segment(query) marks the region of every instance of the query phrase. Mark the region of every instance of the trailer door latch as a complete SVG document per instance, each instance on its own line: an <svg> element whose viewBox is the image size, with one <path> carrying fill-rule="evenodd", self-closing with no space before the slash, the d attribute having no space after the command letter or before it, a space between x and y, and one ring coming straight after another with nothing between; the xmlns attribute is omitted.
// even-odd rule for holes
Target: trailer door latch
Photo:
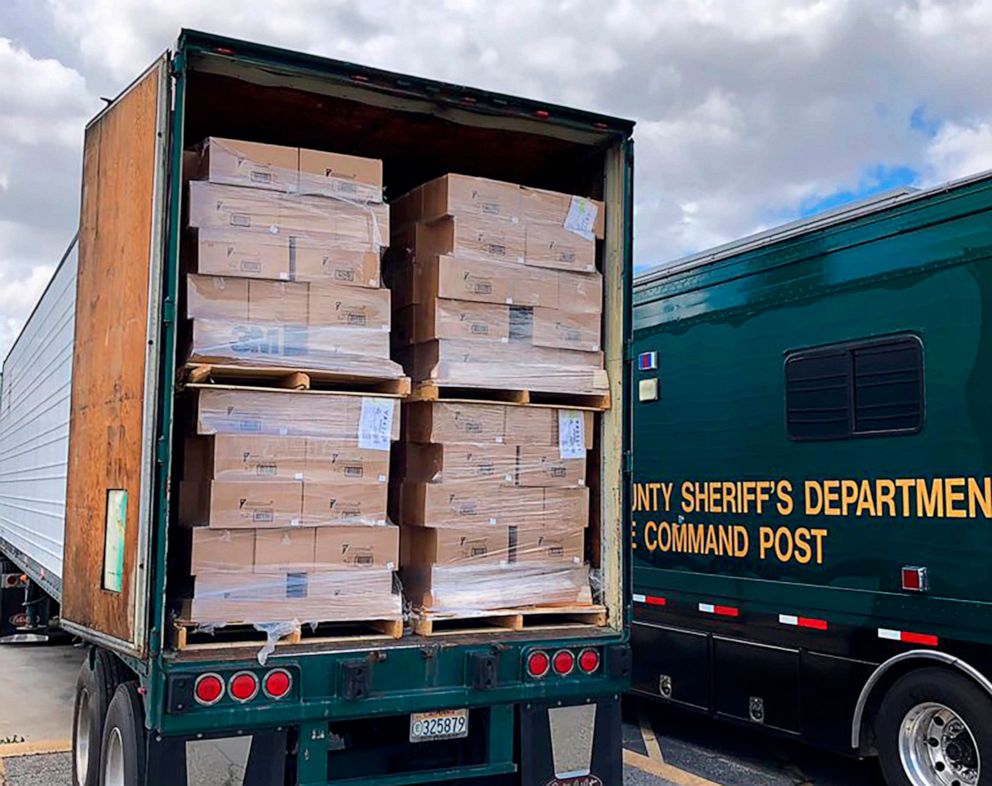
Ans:
<svg viewBox="0 0 992 786"><path fill-rule="evenodd" d="M371 664L365 659L342 662L340 666L342 678L341 695L348 700L353 700L367 698L371 691Z"/></svg>

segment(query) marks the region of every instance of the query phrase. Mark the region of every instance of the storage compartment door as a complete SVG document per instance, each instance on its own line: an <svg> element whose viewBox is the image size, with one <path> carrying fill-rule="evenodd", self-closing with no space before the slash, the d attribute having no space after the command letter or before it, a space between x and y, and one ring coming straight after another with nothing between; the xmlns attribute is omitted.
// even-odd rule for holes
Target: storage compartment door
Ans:
<svg viewBox="0 0 992 786"><path fill-rule="evenodd" d="M65 627L123 651L140 654L144 651L147 616L147 559L159 345L163 203L170 90L169 58L167 53L85 128L70 417L62 617Z"/></svg>

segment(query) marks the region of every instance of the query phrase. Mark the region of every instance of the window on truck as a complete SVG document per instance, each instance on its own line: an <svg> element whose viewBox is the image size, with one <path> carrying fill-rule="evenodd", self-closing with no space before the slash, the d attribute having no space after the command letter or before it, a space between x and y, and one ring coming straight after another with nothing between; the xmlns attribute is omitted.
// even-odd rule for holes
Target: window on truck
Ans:
<svg viewBox="0 0 992 786"><path fill-rule="evenodd" d="M852 342L788 353L785 362L786 412L787 431L790 439L799 441L840 439L916 433L922 428L924 410L923 346L919 337L912 335Z"/></svg>

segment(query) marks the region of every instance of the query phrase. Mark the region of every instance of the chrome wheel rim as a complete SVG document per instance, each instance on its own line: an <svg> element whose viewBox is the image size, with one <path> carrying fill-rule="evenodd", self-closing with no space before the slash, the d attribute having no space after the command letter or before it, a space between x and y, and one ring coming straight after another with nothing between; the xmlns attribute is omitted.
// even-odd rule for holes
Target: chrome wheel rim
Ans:
<svg viewBox="0 0 992 786"><path fill-rule="evenodd" d="M969 727L958 714L946 706L935 702L926 702L913 707L906 715L900 727L898 745L901 762L906 776L914 786L977 786L980 776L980 758L975 738Z"/></svg>
<svg viewBox="0 0 992 786"><path fill-rule="evenodd" d="M103 785L108 786L124 786L124 758L122 737L119 728L113 727L107 739L107 747L105 759Z"/></svg>
<svg viewBox="0 0 992 786"><path fill-rule="evenodd" d="M87 690L81 689L77 702L75 724L75 737L73 744L77 779L81 783L85 782L88 772L90 749L89 751L90 735L90 714L89 710L90 696Z"/></svg>

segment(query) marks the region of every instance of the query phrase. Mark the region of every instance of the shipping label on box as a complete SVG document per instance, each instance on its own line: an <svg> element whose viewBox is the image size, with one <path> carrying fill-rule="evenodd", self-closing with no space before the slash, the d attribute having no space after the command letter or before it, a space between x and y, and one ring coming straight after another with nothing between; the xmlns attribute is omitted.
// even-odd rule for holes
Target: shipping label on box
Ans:
<svg viewBox="0 0 992 786"><path fill-rule="evenodd" d="M533 336L532 341L536 345L583 351L599 351L601 344L601 319L599 314L572 314L556 309L534 308L533 313Z"/></svg>
<svg viewBox="0 0 992 786"><path fill-rule="evenodd" d="M286 237L248 230L230 229L202 229L191 231L195 236L190 239L190 248L194 253L195 269L198 273L208 275L284 280L290 279L290 249Z"/></svg>
<svg viewBox="0 0 992 786"><path fill-rule="evenodd" d="M249 282L246 278L189 274L187 278L187 317L192 318L200 318L225 319L246 321L248 317Z"/></svg>
<svg viewBox="0 0 992 786"><path fill-rule="evenodd" d="M306 444L306 480L317 483L359 481L387 483L389 474L389 451L365 449L332 440L307 439Z"/></svg>
<svg viewBox="0 0 992 786"><path fill-rule="evenodd" d="M316 531L316 551L315 566L317 571L341 568L386 568L393 571L399 564L399 527L388 524L384 526L370 526L352 525L319 527Z"/></svg>
<svg viewBox="0 0 992 786"><path fill-rule="evenodd" d="M310 324L316 326L330 326L362 328L384 332L388 332L390 325L390 289L372 289L341 285L330 282L311 282L309 286L309 316Z"/></svg>
<svg viewBox="0 0 992 786"><path fill-rule="evenodd" d="M539 224L527 224L525 231L525 250L524 257L527 265L569 271L594 272L596 268L595 261L595 240L586 240L562 227Z"/></svg>
<svg viewBox="0 0 992 786"><path fill-rule="evenodd" d="M201 146L202 166L201 175L214 183L287 192L296 190L298 178L298 148L212 137L204 141Z"/></svg>
<svg viewBox="0 0 992 786"><path fill-rule="evenodd" d="M541 224L562 227L582 238L589 240L596 238L602 239L605 235L605 213L604 204L597 200L541 189L521 187L521 220L529 224Z"/></svg>
<svg viewBox="0 0 992 786"><path fill-rule="evenodd" d="M374 479L366 481L319 483L305 482L303 492L303 523L308 526L348 523L357 524L385 524L387 519L388 486Z"/></svg>
<svg viewBox="0 0 992 786"><path fill-rule="evenodd" d="M588 488L544 488L544 527L555 530L580 530L588 526L589 518L590 493Z"/></svg>
<svg viewBox="0 0 992 786"><path fill-rule="evenodd" d="M559 301L556 307L563 312L596 315L598 322L603 310L603 279L600 273L573 273L562 271L557 271Z"/></svg>
<svg viewBox="0 0 992 786"><path fill-rule="evenodd" d="M401 524L407 525L437 527L480 526L497 524L500 516L502 500L500 496L501 487L484 485L472 482L438 484L426 483L403 483L400 492Z"/></svg>
<svg viewBox="0 0 992 786"><path fill-rule="evenodd" d="M383 173L381 160L305 149L299 149L299 190L303 193L320 195L358 202L382 202Z"/></svg>
<svg viewBox="0 0 992 786"><path fill-rule="evenodd" d="M425 482L475 481L496 484L514 484L516 448L512 446L491 444L487 445L461 444L425 444L408 442L400 444L399 453L400 476L408 481Z"/></svg>
<svg viewBox="0 0 992 786"><path fill-rule="evenodd" d="M529 487L580 487L585 484L586 468L586 455L584 445L580 445L580 456L563 458L557 445L522 445L517 447L517 463L516 480L518 485Z"/></svg>
<svg viewBox="0 0 992 786"><path fill-rule="evenodd" d="M483 527L460 527L456 528L434 527L411 527L401 528L401 566L497 564L509 562L511 556L509 527L487 525Z"/></svg>
<svg viewBox="0 0 992 786"><path fill-rule="evenodd" d="M503 405L455 402L414 402L405 406L404 425L407 440L415 442L467 443L482 444L504 442L505 418L507 407Z"/></svg>
<svg viewBox="0 0 992 786"><path fill-rule="evenodd" d="M256 533L256 545L254 565L255 571L262 573L285 572L306 572L314 570L315 552L315 529L294 526L293 528L260 530Z"/></svg>
<svg viewBox="0 0 992 786"><path fill-rule="evenodd" d="M191 575L213 572L249 572L252 568L255 551L255 530L219 529L204 527L196 527L191 530L192 545L191 550Z"/></svg>
<svg viewBox="0 0 992 786"><path fill-rule="evenodd" d="M514 533L515 537L514 557L516 562L542 562L581 565L584 561L584 530L565 530L541 529L539 530L519 530Z"/></svg>

